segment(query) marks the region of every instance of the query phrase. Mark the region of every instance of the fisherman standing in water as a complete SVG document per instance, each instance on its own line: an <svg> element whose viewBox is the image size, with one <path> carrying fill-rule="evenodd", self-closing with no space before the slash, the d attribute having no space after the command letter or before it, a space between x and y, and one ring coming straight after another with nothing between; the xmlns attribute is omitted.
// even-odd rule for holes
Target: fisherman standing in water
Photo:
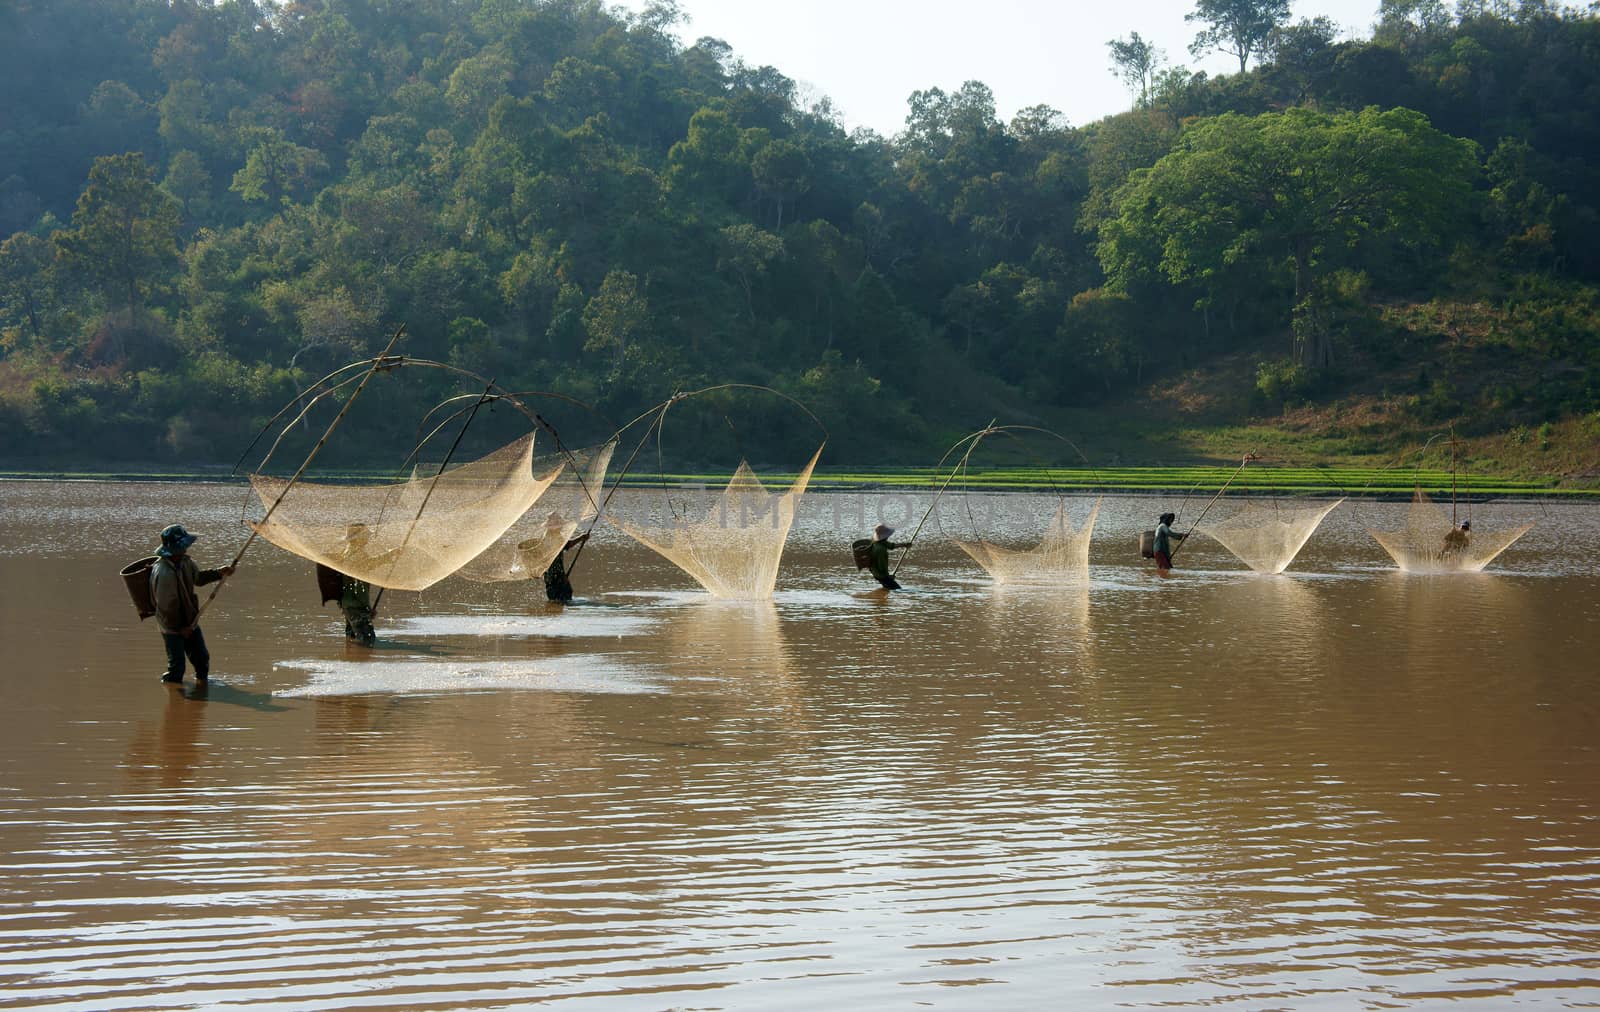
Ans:
<svg viewBox="0 0 1600 1012"><path fill-rule="evenodd" d="M1154 533L1153 553L1158 572L1167 573L1172 567L1171 553L1173 539L1182 542L1187 535L1174 532L1170 526L1175 522L1175 514L1169 512L1161 515Z"/></svg>
<svg viewBox="0 0 1600 1012"><path fill-rule="evenodd" d="M1471 527L1470 520L1462 522L1458 528L1453 528L1444 536L1442 554L1446 558L1452 558L1464 553L1469 544Z"/></svg>
<svg viewBox="0 0 1600 1012"><path fill-rule="evenodd" d="M329 600L337 600L345 619L345 634L348 640L370 647L375 643L375 630L373 625L369 583L318 562L317 567L318 585L322 590L324 603ZM341 558L352 563L370 561L366 551L370 538L370 531L364 523L352 522L347 525Z"/></svg>
<svg viewBox="0 0 1600 1012"><path fill-rule="evenodd" d="M189 533L181 524L173 524L160 531L161 546L157 550L158 561L150 568L150 588L168 662L167 668L160 680L165 683L181 683L186 669L185 660L193 664L197 682L208 682L210 658L199 623L200 607L195 587L227 579L234 571L232 564L219 569L201 570L186 551L199 536Z"/></svg>
<svg viewBox="0 0 1600 1012"><path fill-rule="evenodd" d="M901 589L901 585L896 581L889 568L889 551L909 547L909 543L894 543L889 540L895 529L880 523L874 530L874 536L867 549L869 570L882 586L889 590Z"/></svg>
<svg viewBox="0 0 1600 1012"><path fill-rule="evenodd" d="M574 591L566 570L564 556L566 552L582 544L589 536L588 532L568 540L568 534L575 531L575 525L568 526L559 513L552 512L547 519L546 539L562 539L564 543L561 549L557 552L543 575L545 590L548 601L565 605L573 599Z"/></svg>

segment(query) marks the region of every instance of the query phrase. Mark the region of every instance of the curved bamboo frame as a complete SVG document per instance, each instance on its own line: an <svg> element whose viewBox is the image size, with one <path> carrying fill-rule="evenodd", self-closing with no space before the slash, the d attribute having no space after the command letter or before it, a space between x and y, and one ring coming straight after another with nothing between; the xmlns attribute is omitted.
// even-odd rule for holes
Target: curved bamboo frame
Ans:
<svg viewBox="0 0 1600 1012"><path fill-rule="evenodd" d="M1081 449L1070 439L1053 430L1040 426L1014 424L996 425L997 418L983 428L957 439L935 465L934 474L938 475L952 456L965 444L965 450L944 481L914 530L905 550L889 575L895 576L910 554L925 523L956 476L967 475L971 457L986 438L992 435L1004 435L1015 440L1018 433L1033 432L1055 438L1072 449L1099 481L1099 475ZM975 536L982 538L971 510L969 494L964 482L962 493L968 522ZM1058 488L1048 468L1041 468L1058 500L1065 498L1066 493Z"/></svg>

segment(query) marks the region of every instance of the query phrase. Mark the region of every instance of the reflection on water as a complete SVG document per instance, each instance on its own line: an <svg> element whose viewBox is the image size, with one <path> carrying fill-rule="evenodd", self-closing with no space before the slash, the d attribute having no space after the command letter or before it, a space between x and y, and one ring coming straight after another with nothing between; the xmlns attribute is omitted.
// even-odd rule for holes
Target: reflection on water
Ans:
<svg viewBox="0 0 1600 1012"><path fill-rule="evenodd" d="M308 598L303 562L253 549L205 621L215 672L206 690L160 686L160 638L136 618L115 574L169 518L174 495L218 557L233 549L239 490L223 486L0 486L0 628L12 650L0 713L0 1008L501 1008L560 1002L598 1007L1142 1007L1231 1003L1243 1008L1594 1006L1600 999L1595 952L1600 848L1600 686L1594 677L1600 580L1540 525L1485 574L1427 577L1397 573L1363 530L1400 519L1404 506L1335 511L1284 576L1245 574L1220 547L1197 542L1169 580L1154 576L1134 551L1150 500L1106 500L1083 587L995 586L946 540L920 542L897 594L862 594L842 532L819 509L796 527L773 602L717 602L623 537L598 535L583 558L582 605L549 610L522 589L448 581L422 594L386 594L379 649L354 648ZM1563 506L1562 540L1600 535L1600 510ZM87 528L75 539L54 530L50 499Z"/></svg>

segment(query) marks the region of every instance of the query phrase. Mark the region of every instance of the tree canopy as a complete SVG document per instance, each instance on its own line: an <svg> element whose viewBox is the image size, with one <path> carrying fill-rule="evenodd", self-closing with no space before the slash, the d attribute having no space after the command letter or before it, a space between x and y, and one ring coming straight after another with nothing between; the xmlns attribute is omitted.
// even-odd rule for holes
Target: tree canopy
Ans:
<svg viewBox="0 0 1600 1012"><path fill-rule="evenodd" d="M13 454L226 459L294 389L342 361L374 351L404 321L409 351L490 372L509 387L560 389L622 419L684 387L729 380L766 383L839 413L830 427L874 432L874 441L829 449L840 460L921 460L951 432L1008 410L1044 422L1062 410L1132 394L1154 379L1253 348L1285 350L1332 395L1358 375L1341 364L1401 353L1379 320L1385 306L1458 297L1529 322L1497 331L1518 347L1563 347L1572 369L1496 381L1506 411L1591 412L1600 397L1599 343L1584 315L1600 271L1592 230L1600 211L1600 19L1550 5L1386 3L1374 38L1341 41L1325 18L1291 24L1283 0L1199 0L1197 50L1233 53L1241 72L1216 78L1169 65L1137 30L1110 44L1112 67L1134 94L1134 109L1093 123L1073 124L1043 100L1004 123L984 82L913 92L899 134L850 131L778 68L748 65L720 39L680 40L681 11L667 0L630 15L588 0L215 0L12 0L0 12L0 437Z"/></svg>

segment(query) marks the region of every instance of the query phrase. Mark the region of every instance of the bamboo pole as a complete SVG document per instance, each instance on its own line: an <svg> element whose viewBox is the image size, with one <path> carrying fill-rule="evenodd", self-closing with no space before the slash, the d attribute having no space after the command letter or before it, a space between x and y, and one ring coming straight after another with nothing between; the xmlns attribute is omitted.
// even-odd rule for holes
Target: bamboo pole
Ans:
<svg viewBox="0 0 1600 1012"><path fill-rule="evenodd" d="M964 469L971 454L983 437L995 431L994 424L997 419L992 419L989 426L960 440L947 452L946 457L963 441L972 441L959 464L953 467L949 475L936 493L928 508L924 513L906 546L906 551L897 561L890 573L891 580L895 578L899 569L909 555L929 515L931 515L945 491L958 472Z"/></svg>
<svg viewBox="0 0 1600 1012"><path fill-rule="evenodd" d="M227 568L235 568L259 534L259 526L266 523L310 465L371 379L384 365L389 353L404 333L406 325L402 324L391 338L383 353L379 355L352 394L273 503L257 526L253 527L250 536L239 550ZM197 612L196 624L215 598L224 581L219 580Z"/></svg>
<svg viewBox="0 0 1600 1012"><path fill-rule="evenodd" d="M407 546L439 480L465 435L475 417L478 410L489 398L495 382L491 379L475 404L432 479L402 541L394 553L394 558L389 568L391 572L401 553ZM375 617L385 588L380 586L378 594L372 605L371 614Z"/></svg>
<svg viewBox="0 0 1600 1012"><path fill-rule="evenodd" d="M1178 545L1174 546L1169 558L1175 558L1179 551L1210 509L1248 464L1258 459L1256 454L1248 451L1244 456L1239 466L1207 504L1200 514L1179 541Z"/></svg>

